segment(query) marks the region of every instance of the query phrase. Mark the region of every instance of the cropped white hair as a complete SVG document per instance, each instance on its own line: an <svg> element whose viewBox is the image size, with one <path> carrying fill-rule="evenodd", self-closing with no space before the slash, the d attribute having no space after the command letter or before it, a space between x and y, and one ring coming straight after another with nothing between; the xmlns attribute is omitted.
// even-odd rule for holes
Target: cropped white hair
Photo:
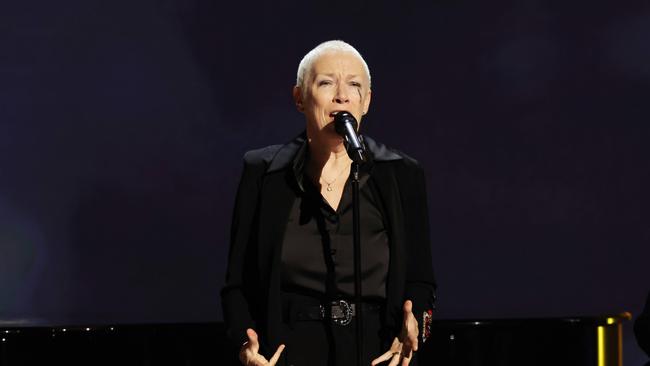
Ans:
<svg viewBox="0 0 650 366"><path fill-rule="evenodd" d="M358 57L362 63L369 82L369 88L371 78L368 66L359 52L351 45L341 40L330 40L320 44L306 54L301 61L297 71L296 86L300 87L303 91L305 90L304 85L307 74L311 69L313 63L322 55L329 52L345 52L350 53Z"/></svg>

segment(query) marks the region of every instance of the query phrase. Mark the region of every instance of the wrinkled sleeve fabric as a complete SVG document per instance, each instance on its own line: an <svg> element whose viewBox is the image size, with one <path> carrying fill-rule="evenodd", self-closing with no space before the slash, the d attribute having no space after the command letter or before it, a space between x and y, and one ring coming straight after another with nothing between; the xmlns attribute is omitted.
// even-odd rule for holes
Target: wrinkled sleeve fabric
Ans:
<svg viewBox="0 0 650 366"><path fill-rule="evenodd" d="M221 291L221 299L227 336L234 345L242 345L247 339L246 332L247 328L257 329L256 316L259 311L259 301L257 297L259 280L256 262L256 249L255 244L257 207L259 202L260 188L265 167L263 160L253 151L245 154L243 172L238 186L232 219L230 245L225 284Z"/></svg>
<svg viewBox="0 0 650 366"><path fill-rule="evenodd" d="M405 297L413 302L413 313L419 325L419 342L425 343L429 337L436 297L436 285L432 263L428 208L425 175L421 167L415 160L406 159L402 175L400 192L404 207L404 217L406 237L406 272Z"/></svg>

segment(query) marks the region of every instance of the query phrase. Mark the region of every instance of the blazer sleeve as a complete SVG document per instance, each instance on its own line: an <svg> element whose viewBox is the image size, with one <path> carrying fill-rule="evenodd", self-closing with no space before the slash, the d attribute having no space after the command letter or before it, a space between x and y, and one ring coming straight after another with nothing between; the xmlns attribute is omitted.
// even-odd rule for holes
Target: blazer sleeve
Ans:
<svg viewBox="0 0 650 366"><path fill-rule="evenodd" d="M257 283L259 283L256 261L255 228L256 215L262 176L266 166L261 159L255 159L255 152L249 152L244 157L244 167L237 191L235 203L232 217L230 245L225 284L221 291L221 298L227 337L236 345L241 345L247 340L246 329L251 328L257 329L255 320L259 308Z"/></svg>
<svg viewBox="0 0 650 366"><path fill-rule="evenodd" d="M650 356L650 293L649 291L646 301L645 307L643 311L636 320L634 324L634 330L637 342L642 349Z"/></svg>
<svg viewBox="0 0 650 366"><path fill-rule="evenodd" d="M404 213L405 218L407 250L407 260L405 292L406 298L413 301L413 313L419 324L419 341L425 343L430 336L430 331L433 315L435 309L436 291L437 286L435 281L432 263L428 209L425 176L423 170L415 160L406 159L407 167L404 177L408 179L402 179L403 185L401 189L403 204L405 208Z"/></svg>

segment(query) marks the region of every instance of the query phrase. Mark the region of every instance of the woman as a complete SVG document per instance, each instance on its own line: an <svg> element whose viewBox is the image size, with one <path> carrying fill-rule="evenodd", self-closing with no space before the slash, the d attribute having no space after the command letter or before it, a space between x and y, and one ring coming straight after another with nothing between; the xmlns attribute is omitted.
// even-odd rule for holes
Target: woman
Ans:
<svg viewBox="0 0 650 366"><path fill-rule="evenodd" d="M369 69L360 54L350 45L341 41L330 41L317 46L304 57L299 66L293 95L297 109L306 116L306 131L288 144L271 146L247 153L235 204L227 279L221 295L228 335L240 348L239 360L246 365L355 365L355 322L349 304L354 295L350 172L351 162L342 139L334 130L333 119L337 112L348 111L360 122L368 110L371 98ZM408 365L418 347L428 337L435 287L431 263L424 175L416 161L369 138L364 138L371 162L362 166L360 185L364 335L364 364L388 362L392 365Z"/></svg>

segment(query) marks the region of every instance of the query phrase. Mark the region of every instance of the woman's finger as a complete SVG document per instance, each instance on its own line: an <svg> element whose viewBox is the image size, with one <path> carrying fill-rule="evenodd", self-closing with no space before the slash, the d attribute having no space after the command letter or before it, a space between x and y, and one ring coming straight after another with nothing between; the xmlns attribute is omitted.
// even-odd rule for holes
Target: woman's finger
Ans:
<svg viewBox="0 0 650 366"><path fill-rule="evenodd" d="M416 352L418 348L418 341L419 325L412 312L412 300L406 300L403 307L404 315L404 321L403 328L406 334L404 341Z"/></svg>
<svg viewBox="0 0 650 366"><path fill-rule="evenodd" d="M285 346L284 344L281 344L278 348L275 353L269 361L269 365L271 366L275 366L278 360L281 355L282 351L284 350Z"/></svg>
<svg viewBox="0 0 650 366"><path fill-rule="evenodd" d="M417 351L418 349L418 342L417 333L413 333L409 332L409 336L408 336L410 343L410 347L413 351Z"/></svg>
<svg viewBox="0 0 650 366"><path fill-rule="evenodd" d="M248 345L249 349L254 353L257 354L259 350L259 345L257 333L252 329L248 328L246 332L248 337Z"/></svg>
<svg viewBox="0 0 650 366"><path fill-rule="evenodd" d="M408 329L408 325L411 318L414 318L412 311L412 301L407 299L404 303L403 308L403 327Z"/></svg>
<svg viewBox="0 0 650 366"><path fill-rule="evenodd" d="M406 319L408 314L411 313L412 315L412 301L410 300L406 300L403 307L404 314Z"/></svg>
<svg viewBox="0 0 650 366"><path fill-rule="evenodd" d="M392 354L392 358L391 361L388 366L398 366L399 362L401 358L400 352L395 352Z"/></svg>
<svg viewBox="0 0 650 366"><path fill-rule="evenodd" d="M408 366L410 363L411 358L409 357L401 357L402 361L401 366Z"/></svg>
<svg viewBox="0 0 650 366"><path fill-rule="evenodd" d="M371 362L371 365L374 366L382 362L384 362L388 360L393 356L394 353L391 349L375 359Z"/></svg>

